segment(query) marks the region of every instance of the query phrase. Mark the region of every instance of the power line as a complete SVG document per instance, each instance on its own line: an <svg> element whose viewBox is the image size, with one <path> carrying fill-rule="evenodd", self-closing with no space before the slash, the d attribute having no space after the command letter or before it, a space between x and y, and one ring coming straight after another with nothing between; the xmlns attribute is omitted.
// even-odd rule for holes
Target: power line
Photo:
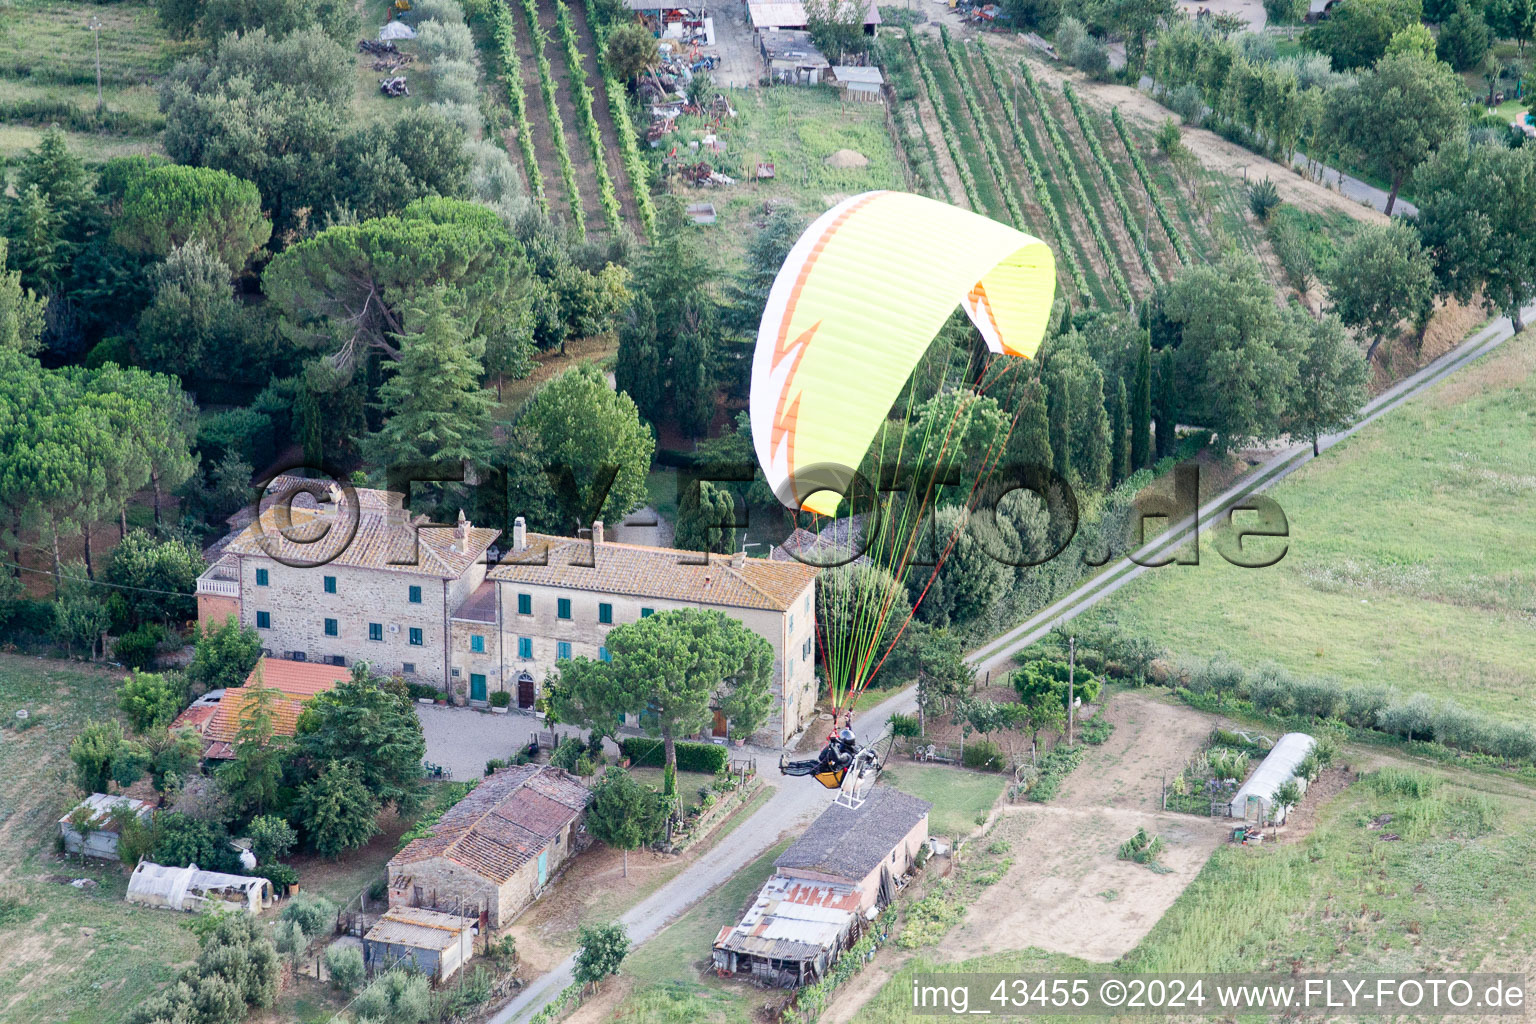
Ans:
<svg viewBox="0 0 1536 1024"><path fill-rule="evenodd" d="M55 577L63 581L75 582L125 591L129 591L176 597L194 597L195 593L176 591L170 591L113 583L46 570L41 570L10 561L0 561L0 565L36 574Z"/></svg>

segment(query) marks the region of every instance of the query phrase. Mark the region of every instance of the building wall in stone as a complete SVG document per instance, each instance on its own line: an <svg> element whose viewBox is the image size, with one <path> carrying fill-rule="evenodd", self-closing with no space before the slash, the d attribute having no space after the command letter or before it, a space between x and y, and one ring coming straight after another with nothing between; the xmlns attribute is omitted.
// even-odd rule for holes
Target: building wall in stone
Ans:
<svg viewBox="0 0 1536 1024"><path fill-rule="evenodd" d="M439 578L332 564L319 567L289 567L267 558L245 556L240 559L241 623L256 628L264 647L280 658L299 650L312 662L342 655L347 665L366 660L378 673L403 674L410 680L441 686L447 681L448 581ZM323 628L328 617L337 620L337 636L327 636ZM409 601L409 587L421 587L421 603L414 604ZM336 594L324 592L325 576L336 577ZM257 586L257 569L268 570L268 586ZM257 628L259 611L270 614L270 627ZM370 640L370 623L381 625L381 640ZM421 630L421 645L410 644L410 629Z"/></svg>
<svg viewBox="0 0 1536 1024"><path fill-rule="evenodd" d="M571 657L599 658L609 631L617 625L638 621L644 609L659 612L699 606L686 602L608 594L498 580L501 622L500 665L495 675L516 696L516 680L523 671L531 674L541 694L544 678L554 669L562 642L569 645ZM811 719L817 692L814 664L814 583L784 611L723 607L718 609L768 640L774 651L772 687L776 699L773 712L757 737L778 746ZM469 668L466 637L462 653L455 644L454 657L463 677L481 668ZM518 613L520 593L531 597L531 614ZM564 620L557 615L561 598L570 600L570 617ZM521 657L519 639L531 640L532 658ZM611 623L600 622L600 605L612 606ZM487 639L487 655L495 647Z"/></svg>
<svg viewBox="0 0 1536 1024"><path fill-rule="evenodd" d="M538 860L536 854L500 886L446 856L397 865L392 861L388 868L390 905L423 906L454 914L454 906L463 906L465 916L471 916L483 904L488 914L490 927L497 929L506 927L540 894ZM546 886L570 857L577 824L573 823L546 847Z"/></svg>

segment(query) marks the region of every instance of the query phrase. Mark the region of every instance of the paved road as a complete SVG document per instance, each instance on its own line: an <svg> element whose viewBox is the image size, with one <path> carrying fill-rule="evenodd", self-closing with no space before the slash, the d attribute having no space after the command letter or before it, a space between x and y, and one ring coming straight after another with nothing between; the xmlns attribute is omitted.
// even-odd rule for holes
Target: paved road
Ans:
<svg viewBox="0 0 1536 1024"><path fill-rule="evenodd" d="M1298 152L1292 158L1293 165L1309 174L1320 171L1318 179L1348 198L1371 205L1383 213L1390 193L1328 166L1314 164L1305 154ZM1416 216L1418 211L1415 205L1399 195L1393 207L1392 216L1409 217Z"/></svg>
<svg viewBox="0 0 1536 1024"><path fill-rule="evenodd" d="M708 893L729 880L777 842L783 832L801 829L833 801L833 794L805 780L785 779L768 801L690 869L656 891L620 918L633 944L645 942ZM490 1024L508 1024L529 1018L573 982L573 956L533 982L491 1019ZM857 734L867 742L879 737L890 714L915 708L915 690L901 691L859 717L855 724ZM770 784L780 782L778 775L763 775Z"/></svg>
<svg viewBox="0 0 1536 1024"><path fill-rule="evenodd" d="M1180 521L1128 557L1107 567L1090 581L1021 624L968 655L967 660L979 673L1006 667L1016 653L1049 634L1052 629L1084 612L1149 570L1145 563L1161 561L1184 545L1198 521L1201 527L1210 527L1247 496L1265 491L1314 458L1310 444L1280 450L1263 467L1199 509L1196 515ZM1500 318L1455 348L1368 402L1362 409L1360 419L1349 429L1320 438L1319 447L1323 452L1451 374L1498 347L1514 334L1509 318ZM1536 315L1536 304L1524 311L1523 320Z"/></svg>
<svg viewBox="0 0 1536 1024"><path fill-rule="evenodd" d="M621 918L633 943L640 944L770 848L785 831L803 826L832 801L829 791L786 780L763 807L732 831L701 862L648 897ZM1197 515L1181 521L1128 558L1110 566L1091 581L967 657L977 672L1005 667L1015 653L1048 634L1050 630L1089 609L1147 570L1140 562L1156 561L1183 546L1196 522L1207 527L1244 497L1267 489L1314 458L1309 444L1281 451L1254 474L1199 509ZM1499 319L1457 347L1367 403L1358 422L1349 429L1320 439L1319 448L1325 450L1500 345L1514 335L1509 319ZM572 982L573 957L533 982L491 1020L490 1024L513 1024L533 1015ZM854 728L866 743L880 736L891 714L915 708L914 688L896 694L858 718ZM1536 317L1535 303L1525 317Z"/></svg>

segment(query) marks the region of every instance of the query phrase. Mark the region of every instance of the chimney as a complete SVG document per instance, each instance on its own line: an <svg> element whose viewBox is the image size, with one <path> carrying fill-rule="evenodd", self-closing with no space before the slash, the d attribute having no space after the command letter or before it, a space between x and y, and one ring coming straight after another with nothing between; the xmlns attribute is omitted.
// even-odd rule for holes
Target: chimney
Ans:
<svg viewBox="0 0 1536 1024"><path fill-rule="evenodd" d="M740 569L744 568L745 560L746 556L744 551L736 551L731 554L731 565L733 569Z"/></svg>
<svg viewBox="0 0 1536 1024"><path fill-rule="evenodd" d="M462 508L458 512L457 522L454 529L455 547L461 551L466 551L468 547L468 533L471 526Z"/></svg>
<svg viewBox="0 0 1536 1024"><path fill-rule="evenodd" d="M512 534L512 551L521 551L527 548L527 533L525 517L519 516L514 519Z"/></svg>
<svg viewBox="0 0 1536 1024"><path fill-rule="evenodd" d="M595 546L604 543L604 526L602 520L598 520L593 522L591 530L592 541Z"/></svg>

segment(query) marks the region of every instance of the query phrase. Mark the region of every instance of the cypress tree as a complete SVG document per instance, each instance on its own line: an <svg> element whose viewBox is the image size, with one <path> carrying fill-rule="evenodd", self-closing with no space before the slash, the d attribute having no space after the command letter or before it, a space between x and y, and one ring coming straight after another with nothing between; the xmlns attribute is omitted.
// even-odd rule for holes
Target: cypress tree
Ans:
<svg viewBox="0 0 1536 1024"><path fill-rule="evenodd" d="M1174 454L1176 447L1175 427L1177 419L1177 404L1174 382L1174 362L1172 349L1164 349L1159 360L1158 375L1158 387L1156 445L1159 458L1165 458Z"/></svg>
<svg viewBox="0 0 1536 1024"><path fill-rule="evenodd" d="M1048 404L1048 435L1055 472L1064 480L1070 480L1071 462L1070 399L1064 376L1058 373L1052 375Z"/></svg>
<svg viewBox="0 0 1536 1024"><path fill-rule="evenodd" d="M1150 334L1143 330L1130 398L1130 468L1132 472L1150 467L1153 462L1151 448L1151 357Z"/></svg>
<svg viewBox="0 0 1536 1024"><path fill-rule="evenodd" d="M1007 456L1012 466L1020 469L1031 466L1044 469L1054 464L1050 424L1044 386L1039 380L1031 380L1021 390L1016 417L1009 439Z"/></svg>
<svg viewBox="0 0 1536 1024"><path fill-rule="evenodd" d="M1117 389L1113 404L1111 420L1111 462L1110 481L1111 487L1118 485L1130 474L1127 468L1127 441L1126 434L1127 394L1123 379L1117 382Z"/></svg>

